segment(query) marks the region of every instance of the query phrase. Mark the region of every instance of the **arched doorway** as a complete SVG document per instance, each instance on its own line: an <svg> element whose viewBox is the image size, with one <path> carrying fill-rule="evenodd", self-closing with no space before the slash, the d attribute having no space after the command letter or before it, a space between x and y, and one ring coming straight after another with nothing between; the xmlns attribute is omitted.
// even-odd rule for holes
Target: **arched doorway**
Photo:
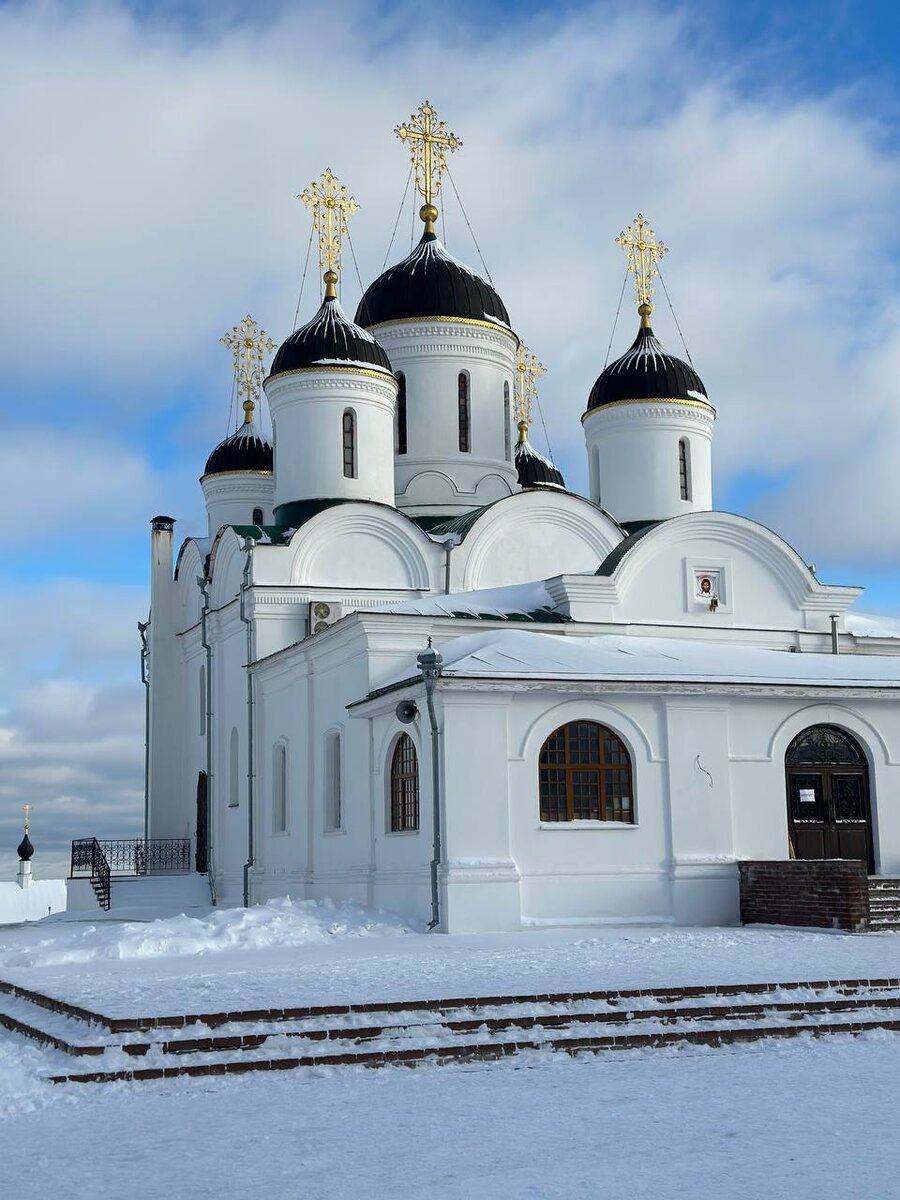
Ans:
<svg viewBox="0 0 900 1200"><path fill-rule="evenodd" d="M874 871L874 860L870 811L868 765L862 748L850 734L834 726L818 725L804 730L790 744L785 759L787 783L789 837L793 856L799 859L859 859L865 861L869 872Z"/></svg>

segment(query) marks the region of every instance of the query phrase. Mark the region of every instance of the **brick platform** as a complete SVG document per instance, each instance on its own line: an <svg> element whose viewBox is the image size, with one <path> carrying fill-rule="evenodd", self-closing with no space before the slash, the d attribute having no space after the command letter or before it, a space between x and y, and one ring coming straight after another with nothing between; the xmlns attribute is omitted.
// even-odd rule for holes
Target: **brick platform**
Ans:
<svg viewBox="0 0 900 1200"><path fill-rule="evenodd" d="M835 928L860 933L869 929L869 890L866 864L860 860L789 860L785 861L747 861L739 863L741 919L744 924L759 923L794 926Z"/></svg>

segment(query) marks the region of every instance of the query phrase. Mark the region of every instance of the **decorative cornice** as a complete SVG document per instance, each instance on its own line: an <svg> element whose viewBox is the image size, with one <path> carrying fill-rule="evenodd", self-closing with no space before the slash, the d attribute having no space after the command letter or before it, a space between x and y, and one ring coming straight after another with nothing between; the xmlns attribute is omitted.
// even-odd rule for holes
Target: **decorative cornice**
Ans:
<svg viewBox="0 0 900 1200"><path fill-rule="evenodd" d="M657 406L659 412L664 412L669 408L688 408L699 410L715 420L716 412L714 407L706 401L679 398L650 397L642 399L629 399L614 401L587 410L582 417L582 423L589 416L606 411L639 407Z"/></svg>
<svg viewBox="0 0 900 1200"><path fill-rule="evenodd" d="M520 338L510 329L491 321L481 320L474 318L431 316L433 317L413 317L398 319L382 322L371 327L372 330L382 330L411 325L444 325L465 326L488 329L498 334L511 339L518 345Z"/></svg>
<svg viewBox="0 0 900 1200"><path fill-rule="evenodd" d="M274 476L273 471L269 470L255 469L244 469L224 472L212 472L201 476L199 481L202 487L208 481L218 479L229 479L234 476L249 477L267 477L273 480Z"/></svg>
<svg viewBox="0 0 900 1200"><path fill-rule="evenodd" d="M712 425L716 418L716 410L707 402L683 399L649 398L641 400L626 400L613 402L587 410L582 416L581 420L584 425L589 418L601 415L621 420L636 420L646 416L661 417L677 415L681 418L692 416L701 422Z"/></svg>
<svg viewBox="0 0 900 1200"><path fill-rule="evenodd" d="M388 372L373 368L357 366L349 364L345 366L334 364L314 364L307 367L296 368L280 372L276 375L269 375L265 382L268 386L276 381L300 375L304 376L333 373L346 375L369 376L388 382L395 382L394 376Z"/></svg>

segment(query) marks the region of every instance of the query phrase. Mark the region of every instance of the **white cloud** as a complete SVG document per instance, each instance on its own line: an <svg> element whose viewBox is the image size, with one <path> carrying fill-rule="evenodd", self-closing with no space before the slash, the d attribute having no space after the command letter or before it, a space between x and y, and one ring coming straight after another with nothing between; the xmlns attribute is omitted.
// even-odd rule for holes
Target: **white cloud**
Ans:
<svg viewBox="0 0 900 1200"><path fill-rule="evenodd" d="M352 231L364 283L380 270L408 168L391 128L428 94L465 143L451 169L516 328L549 367L541 394L557 458L575 487L586 485L579 416L604 357L625 267L613 236L642 208L672 249L664 273L695 363L719 411L715 454L720 486L749 473L788 481L754 501L754 513L788 536L807 558L851 560L862 578L900 540L900 420L894 395L900 367L894 224L900 189L900 159L861 96L797 97L748 76L693 11L605 4L546 5L533 16L464 18L460 9L356 2L290 5L245 22L218 8L189 31L162 17L139 20L122 7L43 3L0 7L0 114L3 118L0 324L7 416L0 452L0 503L8 514L6 542L46 546L48 573L59 546L109 530L143 540L152 513L167 510L197 529L202 511L195 482L205 452L223 434L230 381L228 359L217 338L249 309L277 339L289 333L309 227L295 195L330 164L363 204ZM64 831L125 828L139 809L142 732L133 622L147 609L141 589L63 580L0 598L0 754L4 763L0 845L14 832L16 804L36 797ZM443 198L450 249L477 266L477 256L448 184ZM628 290L612 351L621 354L637 325ZM655 325L671 351L680 343L660 288ZM411 207L401 220L393 260L409 245ZM351 308L359 288L347 254L344 295ZM318 293L312 268L301 313L310 316Z"/></svg>
<svg viewBox="0 0 900 1200"><path fill-rule="evenodd" d="M757 91L694 17L645 9L654 30L653 66L632 9L602 3L477 24L445 6L439 20L454 35L439 42L415 5L358 3L288 6L255 23L211 22L186 32L169 22L136 19L112 5L79 11L48 4L0 12L0 104L7 113L3 201L5 362L11 375L36 381L39 414L54 410L46 390L65 381L92 388L113 436L132 428L139 413L172 408L172 387L193 391L170 421L193 438L223 422L229 364L216 339L249 307L277 338L288 333L306 241L306 217L293 196L329 162L364 205L353 234L364 281L378 272L406 173L404 154L390 130L429 93L465 142L452 167L489 262L517 327L551 369L542 391L555 450L574 486L586 482L579 419L590 384L602 366L624 267L612 236L642 207L673 248L665 274L695 361L720 412L716 450L719 476L799 470L830 512L865 513L876 501L871 444L859 438L860 479L851 491L833 468L843 449L849 398L857 429L873 427L893 384L900 345L891 253L900 163L858 97L794 98L765 82ZM120 509L125 520L158 489L144 461L124 454L111 482L92 469L90 487L75 488L78 514L102 510L111 491L136 500ZM854 554L859 548L826 519L801 540L808 553ZM444 196L451 247L474 262L475 253L449 187ZM900 486L891 479L879 505L890 514L886 537L900 535ZM680 342L660 293L657 329L676 352ZM614 353L628 344L635 322L630 303L620 321ZM392 256L409 242L409 221L404 217ZM52 506L36 504L37 524L52 520ZM303 313L312 310L317 285L309 281ZM348 255L347 299L358 290ZM776 497L772 519L786 515ZM52 452L46 476L58 475Z"/></svg>

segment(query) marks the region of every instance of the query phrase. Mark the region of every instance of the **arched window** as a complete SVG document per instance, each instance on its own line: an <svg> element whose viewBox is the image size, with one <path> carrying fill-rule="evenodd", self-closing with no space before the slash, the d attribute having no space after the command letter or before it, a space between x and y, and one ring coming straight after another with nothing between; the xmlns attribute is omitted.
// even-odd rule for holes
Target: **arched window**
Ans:
<svg viewBox="0 0 900 1200"><path fill-rule="evenodd" d="M357 478L356 423L356 416L352 410L346 410L343 415L342 422L343 454L343 475L347 478Z"/></svg>
<svg viewBox="0 0 900 1200"><path fill-rule="evenodd" d="M690 488L690 458L689 445L687 439L679 439L679 464L680 496L682 500L688 501L691 499Z"/></svg>
<svg viewBox="0 0 900 1200"><path fill-rule="evenodd" d="M278 834L287 831L287 748L284 742L278 742L274 748L273 755L273 831Z"/></svg>
<svg viewBox="0 0 900 1200"><path fill-rule="evenodd" d="M511 434L511 423L510 392L509 383L505 380L504 385L504 442L505 456L507 461L512 461Z"/></svg>
<svg viewBox="0 0 900 1200"><path fill-rule="evenodd" d="M469 376L464 372L460 372L458 376L458 443L460 452L471 452Z"/></svg>
<svg viewBox="0 0 900 1200"><path fill-rule="evenodd" d="M627 749L617 735L604 726L592 721L575 721L559 728L550 735L542 747L539 762L540 812L542 822L582 820L634 823L632 767Z"/></svg>
<svg viewBox="0 0 900 1200"><path fill-rule="evenodd" d="M407 454L407 415L406 392L406 381L404 373L398 373L397 377L398 383L398 391L396 403L396 454L401 455Z"/></svg>
<svg viewBox="0 0 900 1200"><path fill-rule="evenodd" d="M239 803L239 737L237 728L233 727L230 735L229 758L229 807L237 807Z"/></svg>
<svg viewBox="0 0 900 1200"><path fill-rule="evenodd" d="M258 507L253 509L252 516L252 524L259 526L263 525L264 517L263 509Z"/></svg>
<svg viewBox="0 0 900 1200"><path fill-rule="evenodd" d="M325 830L329 832L342 830L342 801L341 736L339 732L333 731L326 736L325 755Z"/></svg>
<svg viewBox="0 0 900 1200"><path fill-rule="evenodd" d="M199 731L201 736L205 736L206 732L207 699L206 694L206 667L201 665L199 677Z"/></svg>
<svg viewBox="0 0 900 1200"><path fill-rule="evenodd" d="M408 734L403 733L397 741L392 758L390 776L390 832L414 831L419 829L419 779L417 754L414 743Z"/></svg>

